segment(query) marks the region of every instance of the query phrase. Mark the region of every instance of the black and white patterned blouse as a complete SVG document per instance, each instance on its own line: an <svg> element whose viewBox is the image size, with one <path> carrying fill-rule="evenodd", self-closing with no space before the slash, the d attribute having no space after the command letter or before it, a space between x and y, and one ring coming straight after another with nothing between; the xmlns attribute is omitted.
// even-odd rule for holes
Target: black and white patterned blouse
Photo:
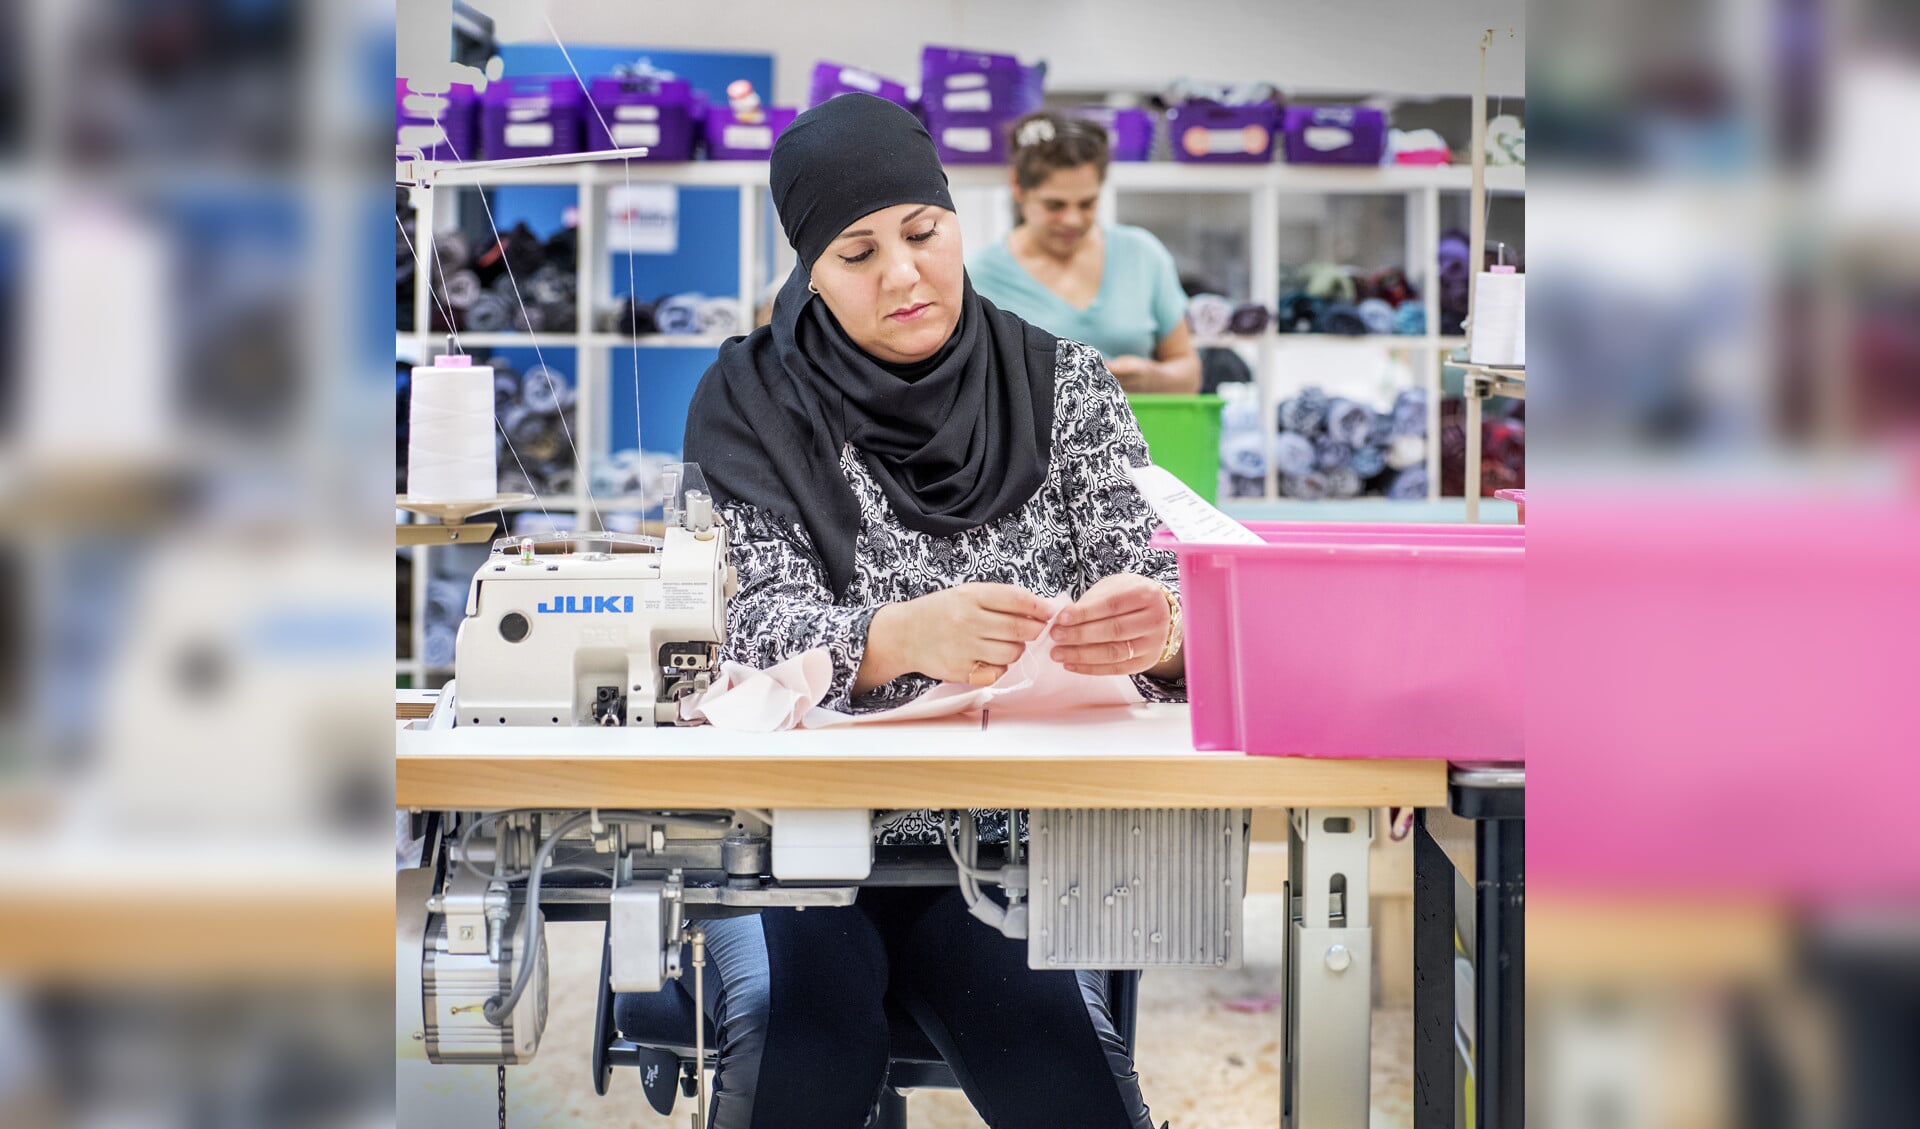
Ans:
<svg viewBox="0 0 1920 1129"><path fill-rule="evenodd" d="M1158 522L1124 469L1147 463L1147 448L1123 393L1094 348L1062 339L1057 353L1053 434L1047 476L1035 495L1014 514L952 536L936 536L905 528L851 443L841 450L841 465L862 509L855 546L856 572L843 599L837 600L804 526L742 502L722 506L740 589L729 604L724 658L763 669L804 651L825 646L833 659L834 679L822 707L856 713L903 705L935 685L934 679L911 673L854 698L851 689L862 661L869 623L878 608L967 582L1014 584L1045 597L1063 595L1077 599L1102 578L1126 571L1146 576L1179 595L1175 556L1147 547ZM938 824L924 814L902 818L882 834L882 843L939 842ZM1184 682L1168 683L1138 675L1134 682L1149 701L1184 701ZM981 839L986 842L1005 841L1006 813L981 812Z"/></svg>

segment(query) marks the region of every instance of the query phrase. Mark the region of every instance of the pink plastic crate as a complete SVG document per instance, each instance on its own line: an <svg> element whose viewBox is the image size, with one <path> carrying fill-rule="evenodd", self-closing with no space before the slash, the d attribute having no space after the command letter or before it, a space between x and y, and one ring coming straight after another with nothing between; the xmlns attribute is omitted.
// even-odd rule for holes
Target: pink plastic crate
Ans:
<svg viewBox="0 0 1920 1129"><path fill-rule="evenodd" d="M1187 677L1195 748L1269 755L1524 761L1524 528L1519 526L1376 523L1248 523L1264 545L1187 544L1162 530L1152 544L1178 555L1182 585Z"/></svg>

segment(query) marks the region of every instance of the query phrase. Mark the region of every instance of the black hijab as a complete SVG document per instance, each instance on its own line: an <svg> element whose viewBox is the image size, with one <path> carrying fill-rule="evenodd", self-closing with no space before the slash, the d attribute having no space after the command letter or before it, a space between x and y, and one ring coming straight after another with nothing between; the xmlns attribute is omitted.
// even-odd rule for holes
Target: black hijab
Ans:
<svg viewBox="0 0 1920 1129"><path fill-rule="evenodd" d="M927 131L904 109L869 95L847 93L800 115L774 145L770 173L774 203L800 261L776 298L771 324L725 344L693 396L685 440L685 458L699 464L717 501L748 503L806 528L838 597L852 581L860 511L838 457L850 442L878 481L901 524L924 533L948 537L1016 512L1045 479L1052 428L1056 338L983 300L965 280L959 322L945 346L928 359L907 366L881 363L854 344L808 285L812 263L848 224L877 210L911 202L953 208L944 173Z"/></svg>

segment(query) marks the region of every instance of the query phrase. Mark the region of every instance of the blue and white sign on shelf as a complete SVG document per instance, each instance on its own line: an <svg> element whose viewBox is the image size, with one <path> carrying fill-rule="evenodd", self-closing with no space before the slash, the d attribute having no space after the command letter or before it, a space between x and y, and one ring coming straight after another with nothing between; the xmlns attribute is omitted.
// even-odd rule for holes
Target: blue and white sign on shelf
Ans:
<svg viewBox="0 0 1920 1129"><path fill-rule="evenodd" d="M674 184L612 185L608 191L608 247L610 251L649 254L675 254L678 246L678 189Z"/></svg>

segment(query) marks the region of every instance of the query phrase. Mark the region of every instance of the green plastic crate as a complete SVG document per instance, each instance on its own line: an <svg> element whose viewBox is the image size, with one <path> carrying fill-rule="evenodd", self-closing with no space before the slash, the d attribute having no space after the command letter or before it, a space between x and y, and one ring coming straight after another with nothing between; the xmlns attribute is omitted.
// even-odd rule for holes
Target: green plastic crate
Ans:
<svg viewBox="0 0 1920 1129"><path fill-rule="evenodd" d="M1219 469L1222 398L1216 395L1128 395L1128 399L1150 451L1152 462L1173 474L1211 504L1216 501Z"/></svg>

